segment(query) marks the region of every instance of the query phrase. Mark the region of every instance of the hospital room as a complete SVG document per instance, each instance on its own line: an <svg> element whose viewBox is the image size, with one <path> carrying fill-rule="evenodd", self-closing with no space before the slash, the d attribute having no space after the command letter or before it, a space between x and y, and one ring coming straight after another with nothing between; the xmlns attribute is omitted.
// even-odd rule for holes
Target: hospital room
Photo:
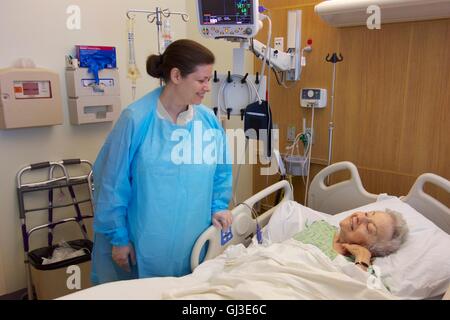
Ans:
<svg viewBox="0 0 450 320"><path fill-rule="evenodd" d="M252 305L229 305L219 310L179 305L173 315L253 315L266 316L272 312L262 300L450 300L450 0L57 0L2 0L0 6L0 177L0 300L255 300Z"/></svg>

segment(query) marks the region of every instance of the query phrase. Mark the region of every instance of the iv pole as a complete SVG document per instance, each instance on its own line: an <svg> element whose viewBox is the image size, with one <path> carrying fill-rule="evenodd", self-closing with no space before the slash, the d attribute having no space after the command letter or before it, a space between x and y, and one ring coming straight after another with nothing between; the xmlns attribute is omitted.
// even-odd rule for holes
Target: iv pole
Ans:
<svg viewBox="0 0 450 320"><path fill-rule="evenodd" d="M136 9L129 9L126 14L128 19L132 19L131 13L147 13L147 19L151 24L156 20L157 29L158 43L158 53L161 54L160 39L160 34L162 31L162 16L168 18L172 15L180 15L184 22L189 22L189 15L185 13L179 12L172 12L168 9L162 9L156 6L156 11L152 11Z"/></svg>
<svg viewBox="0 0 450 320"><path fill-rule="evenodd" d="M161 54L161 45L160 36L162 32L162 17L168 18L172 15L180 15L182 19L185 23L189 21L189 15L185 13L181 12L172 12L168 9L162 9L157 6L155 11L144 10L138 9L129 9L126 14L127 18L131 20L134 16L133 13L143 13L147 14L147 21L152 24L156 19L158 46L158 54ZM162 86L162 80L160 80L161 84Z"/></svg>
<svg viewBox="0 0 450 320"><path fill-rule="evenodd" d="M331 59L329 54L328 53L325 59L327 63L328 62L329 62L333 64L333 73L332 84L331 107L331 111L330 118L329 127L328 156L328 161L327 165L329 166L331 164L332 154L333 133L334 125L334 96L335 92L336 70L336 63L343 61L343 57L339 52L339 58L337 54L338 53L333 53L331 57ZM327 178L327 183L329 186L329 181L330 177L329 175Z"/></svg>

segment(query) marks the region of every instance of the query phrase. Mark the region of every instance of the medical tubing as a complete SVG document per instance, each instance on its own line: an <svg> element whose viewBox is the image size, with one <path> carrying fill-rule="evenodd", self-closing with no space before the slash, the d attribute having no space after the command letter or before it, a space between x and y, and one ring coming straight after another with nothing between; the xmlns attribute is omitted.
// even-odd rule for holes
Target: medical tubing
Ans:
<svg viewBox="0 0 450 320"><path fill-rule="evenodd" d="M253 218L257 221L258 214L257 214L256 210L252 207L250 207L247 203L243 202L241 202L237 204L236 207L240 205L243 205L250 209L250 210L252 217Z"/></svg>
<svg viewBox="0 0 450 320"><path fill-rule="evenodd" d="M226 111L227 106L226 102L225 89L228 84L229 83L225 80L224 80L221 85L219 89L218 96L217 105L218 103L218 115L223 107L223 111ZM253 96L251 91L253 90L255 93L259 103L260 104L262 103L262 99L257 89L252 82L253 81L247 81L244 83L246 83L248 90L248 104L252 103L252 98ZM233 74L232 73L231 78L235 77L241 80L244 78L242 75L237 74ZM224 104L222 107L221 103L221 98L223 95ZM220 115L219 118L220 120Z"/></svg>
<svg viewBox="0 0 450 320"><path fill-rule="evenodd" d="M233 205L236 206L236 202L237 184L239 179L240 173L240 169L242 165L241 161L238 161L238 166L235 179L234 178L233 189ZM248 150L248 141L249 140L245 139L245 150L243 154L244 159L246 155Z"/></svg>
<svg viewBox="0 0 450 320"><path fill-rule="evenodd" d="M250 209L252 217L255 219L256 225L256 233L258 244L262 244L263 240L262 234L262 230L257 218L258 216L257 212L245 202L242 202L237 205L243 205Z"/></svg>
<svg viewBox="0 0 450 320"><path fill-rule="evenodd" d="M129 65L132 65L136 63L135 56L134 37L134 18L132 18L128 20L128 34L129 54Z"/></svg>
<svg viewBox="0 0 450 320"><path fill-rule="evenodd" d="M312 135L311 137L311 141L310 145L311 145L309 152L308 161L308 173L305 188L305 192L304 205L306 206L307 204L308 188L310 173L310 168L312 152L312 138L314 134L314 118L315 104L312 104L312 109L311 128Z"/></svg>
<svg viewBox="0 0 450 320"><path fill-rule="evenodd" d="M135 24L134 17L133 18L129 18L128 23L128 40L129 54L128 69L128 73L127 77L132 80L131 81L132 85L131 84L132 94L132 100L134 101L136 97L136 80L140 77L140 73L136 65L135 52L135 45L134 41L135 37L134 32L134 22Z"/></svg>
<svg viewBox="0 0 450 320"><path fill-rule="evenodd" d="M226 88L229 83L228 81L224 81L223 84L225 84L222 92L223 96L224 106L223 106L225 111L227 110L226 95L225 93L226 89ZM252 101L252 95L251 88L248 82L246 82L248 93L248 98L247 105L251 103ZM233 77L237 78L241 80L245 77L242 76L237 74L232 74L234 75L230 75L231 80Z"/></svg>
<svg viewBox="0 0 450 320"><path fill-rule="evenodd" d="M270 44L272 29L272 22L269 16L261 13L259 15L261 21L265 20L266 19L268 20L269 24L268 34L266 46L266 50L263 61L261 69L261 76L264 76L266 62L268 59L269 56L269 60L270 58ZM269 69L270 67L270 60L269 61Z"/></svg>
<svg viewBox="0 0 450 320"><path fill-rule="evenodd" d="M269 124L271 124L272 119L271 121L270 102L269 104L270 98L270 78L271 80L270 73L270 65L271 57L269 54L268 62L269 66L269 70L267 78L266 87L266 97L268 112ZM269 22L269 33L271 33L272 23L271 24L271 20L267 15L267 18ZM269 184L269 179L267 174L266 177L266 188ZM271 138L272 138L272 135L270 134L266 135ZM271 130L272 130L272 126L268 129ZM270 143L270 144L272 148L272 143ZM267 197L266 199L266 205L267 203ZM264 76L264 74L261 75Z"/></svg>

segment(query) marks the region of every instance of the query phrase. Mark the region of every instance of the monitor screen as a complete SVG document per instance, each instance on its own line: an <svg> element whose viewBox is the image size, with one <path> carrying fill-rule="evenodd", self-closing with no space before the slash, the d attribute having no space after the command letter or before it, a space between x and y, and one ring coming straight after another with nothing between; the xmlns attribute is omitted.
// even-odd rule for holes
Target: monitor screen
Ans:
<svg viewBox="0 0 450 320"><path fill-rule="evenodd" d="M200 6L199 10L200 12L200 25L228 25L253 24L253 10L254 0L202 0L199 2Z"/></svg>

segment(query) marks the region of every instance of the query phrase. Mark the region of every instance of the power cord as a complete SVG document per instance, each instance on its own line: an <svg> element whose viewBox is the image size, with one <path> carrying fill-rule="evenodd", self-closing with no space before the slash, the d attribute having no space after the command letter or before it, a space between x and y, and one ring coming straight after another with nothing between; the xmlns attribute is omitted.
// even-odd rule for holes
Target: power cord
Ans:
<svg viewBox="0 0 450 320"><path fill-rule="evenodd" d="M262 234L262 230L257 218L258 218L258 215L256 211L253 207L250 207L247 203L243 202L237 204L239 205L243 205L250 209L252 217L253 218L255 219L256 223L256 233L258 244L262 244L263 242Z"/></svg>

